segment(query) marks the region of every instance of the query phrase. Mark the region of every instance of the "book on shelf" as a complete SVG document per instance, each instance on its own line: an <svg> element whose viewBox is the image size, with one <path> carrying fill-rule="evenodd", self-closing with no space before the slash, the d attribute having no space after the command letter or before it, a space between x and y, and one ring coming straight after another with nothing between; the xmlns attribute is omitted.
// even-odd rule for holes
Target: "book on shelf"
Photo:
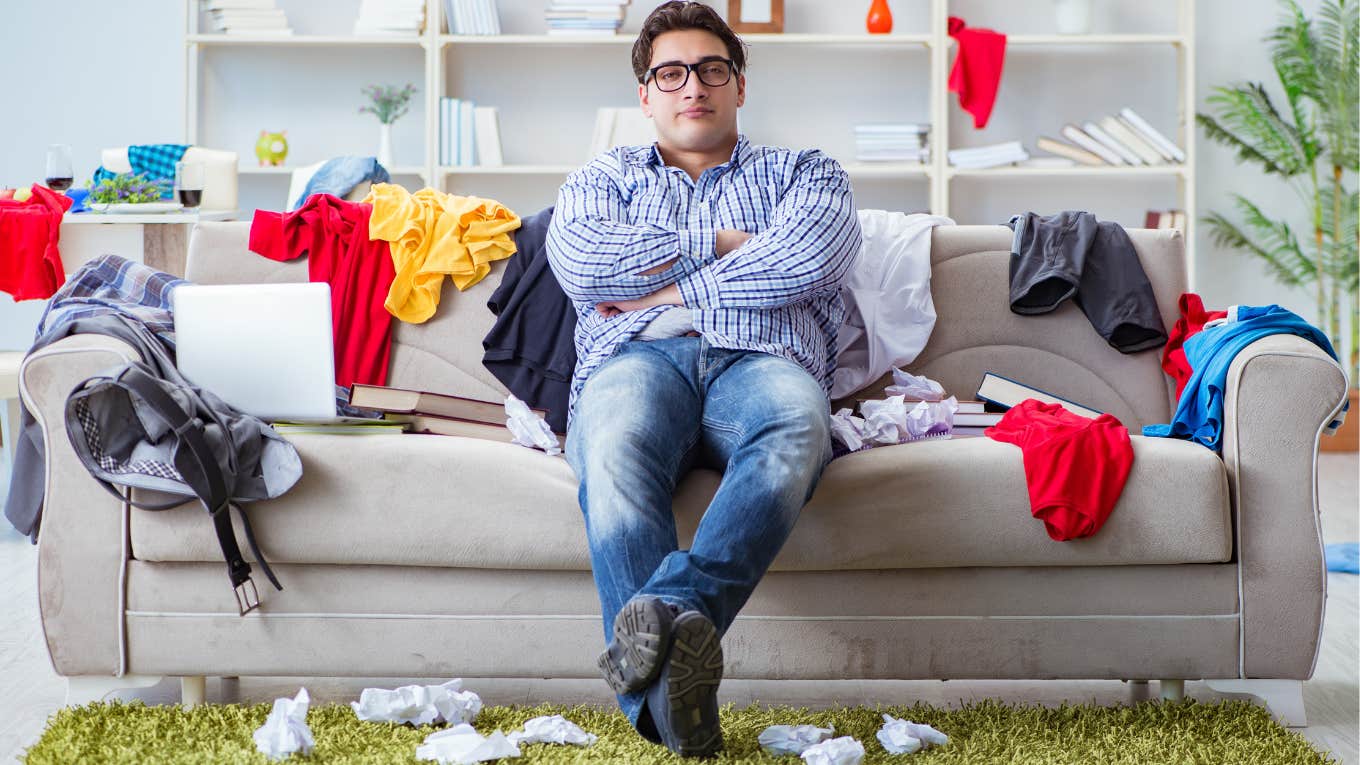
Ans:
<svg viewBox="0 0 1360 765"><path fill-rule="evenodd" d="M1092 138L1075 125L1068 123L1061 130L1062 136L1081 148L1098 156L1106 163L1112 165L1123 166L1128 164L1122 157Z"/></svg>
<svg viewBox="0 0 1360 765"><path fill-rule="evenodd" d="M353 28L354 35L418 35L423 29L425 17L425 0L361 0L358 17Z"/></svg>
<svg viewBox="0 0 1360 765"><path fill-rule="evenodd" d="M500 142L498 112L496 107L476 106L473 111L474 115L474 136L476 151L476 164L485 167L498 167L503 165L502 147Z"/></svg>
<svg viewBox="0 0 1360 765"><path fill-rule="evenodd" d="M1117 154L1130 165L1137 166L1147 163L1136 153L1107 132L1095 123L1088 121L1081 126L1084 132L1092 138Z"/></svg>
<svg viewBox="0 0 1360 765"><path fill-rule="evenodd" d="M1182 210L1161 211L1150 211L1146 212L1144 227L1151 229L1177 229L1185 232L1186 215Z"/></svg>
<svg viewBox="0 0 1360 765"><path fill-rule="evenodd" d="M1091 152L1049 137L1040 136L1037 140L1036 144L1039 149L1061 157L1073 160L1084 165L1093 166L1102 166L1109 165L1101 157Z"/></svg>
<svg viewBox="0 0 1360 765"><path fill-rule="evenodd" d="M1168 161L1179 162L1185 162L1186 154L1178 147L1131 109L1126 107L1121 109L1119 113L1120 119L1155 146Z"/></svg>
<svg viewBox="0 0 1360 765"><path fill-rule="evenodd" d="M955 167L969 169L980 169L1011 164L1029 159L1029 155L1018 140L980 147L952 150L948 152L949 163Z"/></svg>
<svg viewBox="0 0 1360 765"><path fill-rule="evenodd" d="M1062 169L1076 166L1078 163L1071 159L1064 157L1032 157L1016 164L1020 167L1034 168L1043 169Z"/></svg>
<svg viewBox="0 0 1360 765"><path fill-rule="evenodd" d="M1008 408L1013 407L1028 399L1035 399L1045 403L1058 404L1074 414L1092 418L1098 417L1101 412L1055 395L992 372L985 372L976 394L977 399L993 403Z"/></svg>
<svg viewBox="0 0 1360 765"><path fill-rule="evenodd" d="M277 8L276 0L207 0L201 4L205 10L213 11L218 10L267 10Z"/></svg>
<svg viewBox="0 0 1360 765"><path fill-rule="evenodd" d="M1100 122L1101 127L1114 138L1123 144L1140 158L1148 165L1163 165L1167 162L1158 151L1114 117L1105 117Z"/></svg>
<svg viewBox="0 0 1360 765"><path fill-rule="evenodd" d="M458 103L457 124L458 146L457 165L462 166L472 166L477 165L475 135L475 103L465 99L460 99Z"/></svg>
<svg viewBox="0 0 1360 765"><path fill-rule="evenodd" d="M503 425L507 418L503 404L443 393L355 383L350 387L350 404L354 407L394 414L412 414L433 415L477 422ZM546 417L547 411L540 409L531 409L540 416Z"/></svg>
<svg viewBox="0 0 1360 765"><path fill-rule="evenodd" d="M452 35L501 35L498 6L496 0L444 0L447 32Z"/></svg>
<svg viewBox="0 0 1360 765"><path fill-rule="evenodd" d="M619 146L649 145L656 140L655 124L638 107L626 107L620 108L604 107L598 108L588 159L593 159L600 154Z"/></svg>

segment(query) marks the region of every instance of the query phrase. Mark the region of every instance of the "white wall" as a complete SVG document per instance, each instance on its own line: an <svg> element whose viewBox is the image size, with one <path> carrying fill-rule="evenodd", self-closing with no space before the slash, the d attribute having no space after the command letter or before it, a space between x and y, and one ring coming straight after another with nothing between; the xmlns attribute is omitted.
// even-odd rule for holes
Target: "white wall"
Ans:
<svg viewBox="0 0 1360 765"><path fill-rule="evenodd" d="M10 65L0 83L0 185L23 185L42 177L45 146L54 142L72 144L79 177L89 177L104 145L183 140L184 64L184 5L178 0L56 0L48 2L1 1L0 48ZM204 68L203 87L213 118L203 124L202 144L237 150L250 162L259 129L288 129L292 150L289 164L376 150L376 122L357 112L362 84L421 81L421 54L415 49L280 51L213 49ZM923 52L872 53L847 49L764 47L754 52L742 128L758 141L791 145L815 143L842 157L851 150L848 125L859 119L928 120L927 59ZM626 46L583 49L539 48L507 56L502 48L479 48L452 55L457 93L500 105L507 162L577 161L587 145L595 107L635 103ZM957 146L1021 138L1032 148L1034 137L1129 104L1167 133L1176 123L1175 57L1168 46L1095 48L1044 53L1012 48L991 124L976 132L951 95L951 141ZM952 194L960 223L998 222L1022 210L1086 209L1126 224L1141 225L1143 211L1175 205L1174 180L1027 180L998 182L958 181ZM1197 92L1201 110L1212 86L1245 79L1266 81L1278 93L1262 37L1277 20L1278 6L1267 0L1197 0ZM1214 248L1199 226L1199 289L1210 306L1278 302L1312 319L1311 293L1282 291L1253 259ZM1230 210L1229 193L1240 190L1267 208L1303 212L1287 189L1208 142L1198 132L1199 211ZM1016 33L1052 32L1050 0L955 0L951 10L974 24ZM1176 0L1096 0L1093 32L1172 32ZM786 0L786 32L851 32L861 29L868 1ZM298 33L345 34L357 11L358 1L279 0ZM916 209L926 206L926 183L860 182L856 186L861 205ZM549 203L552 191L527 180L480 180L466 191L527 204ZM505 32L540 32L542 0L500 0ZM242 207L279 207L287 187L284 178L242 178ZM420 107L395 126L396 162L420 163ZM926 32L929 0L891 0L898 31ZM784 74L828 55L827 75L796 78ZM636 30L651 3L640 0L629 11L627 29ZM135 49L136 65L113 63ZM536 74L555 87L530 86Z"/></svg>

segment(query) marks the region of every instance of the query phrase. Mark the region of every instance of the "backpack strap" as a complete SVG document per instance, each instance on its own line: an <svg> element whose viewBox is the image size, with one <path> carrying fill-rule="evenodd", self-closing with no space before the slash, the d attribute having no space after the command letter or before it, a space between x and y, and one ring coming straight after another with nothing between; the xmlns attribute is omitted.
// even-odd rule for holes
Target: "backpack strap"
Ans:
<svg viewBox="0 0 1360 765"><path fill-rule="evenodd" d="M240 518L252 553L271 583L279 590L283 589L258 547L247 513L232 501L224 476L203 435L204 423L200 418L189 416L178 403L162 389L155 378L134 365L130 365L119 372L115 379L141 398L155 415L159 416L176 436L174 463L184 480L195 492L212 519L215 532L225 560L240 614L244 615L260 605L259 596L251 575L251 566L244 561L231 522L231 509L235 508ZM183 503L177 502L157 508L141 505L147 509L163 509Z"/></svg>

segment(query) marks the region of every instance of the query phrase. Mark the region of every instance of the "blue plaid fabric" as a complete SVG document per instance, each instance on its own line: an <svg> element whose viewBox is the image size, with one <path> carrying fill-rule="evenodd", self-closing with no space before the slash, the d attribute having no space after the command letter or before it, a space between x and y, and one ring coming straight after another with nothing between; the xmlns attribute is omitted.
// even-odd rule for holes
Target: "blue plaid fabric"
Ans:
<svg viewBox="0 0 1360 765"><path fill-rule="evenodd" d="M128 147L129 161L133 174L143 174L149 179L167 179L173 181L175 173L175 164L181 160L189 146L176 144L154 144L150 145L133 145ZM114 178L117 174L101 166L94 171L93 180L96 185L102 180ZM162 193L161 198L168 199L173 198L173 187L168 183Z"/></svg>
<svg viewBox="0 0 1360 765"><path fill-rule="evenodd" d="M114 255L103 255L85 264L52 296L39 323L35 339L53 327L84 318L108 314L120 314L143 324L173 351L175 344L173 317L171 313L170 293L175 287L188 282L139 263Z"/></svg>
<svg viewBox="0 0 1360 765"><path fill-rule="evenodd" d="M546 248L554 273L579 314L575 338L578 359L571 391L571 413L590 373L666 308L662 306L606 318L594 310L598 301L638 299L674 282L693 315L694 327L715 347L766 352L800 363L829 393L837 355L836 336L845 311L839 292L861 243L861 232L848 176L836 161L815 150L800 151L752 145L741 135L729 161L704 171L696 183L681 169L665 165L655 145L616 148L571 174L559 192ZM745 245L720 259L713 253L717 229L736 229L754 234ZM674 260L674 265L655 275L638 275Z"/></svg>

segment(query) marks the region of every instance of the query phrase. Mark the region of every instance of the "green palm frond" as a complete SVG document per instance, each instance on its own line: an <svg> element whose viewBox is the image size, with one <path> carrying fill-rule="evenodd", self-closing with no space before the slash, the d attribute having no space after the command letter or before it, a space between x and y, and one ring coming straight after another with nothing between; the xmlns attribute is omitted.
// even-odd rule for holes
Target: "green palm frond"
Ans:
<svg viewBox="0 0 1360 765"><path fill-rule="evenodd" d="M1295 125L1306 131L1310 122L1307 118L1305 99L1317 102L1323 97L1323 85L1319 77L1319 71L1315 57L1316 48L1310 22L1295 0L1287 0L1285 17L1266 39L1271 43L1272 63L1290 106Z"/></svg>
<svg viewBox="0 0 1360 765"><path fill-rule="evenodd" d="M1286 221L1272 221L1255 205L1241 195L1235 195L1236 206L1243 215L1247 231L1219 213L1211 213L1201 219L1207 226L1212 240L1217 246L1244 251L1261 259L1274 277L1286 286L1300 286L1316 276L1316 265L1302 252L1297 237Z"/></svg>
<svg viewBox="0 0 1360 765"><path fill-rule="evenodd" d="M1360 170L1360 150L1356 147L1360 139L1360 3L1355 0L1337 0L1321 4L1314 28L1313 38L1316 48L1317 77L1322 91L1318 99L1320 126L1328 138L1332 164L1354 171Z"/></svg>
<svg viewBox="0 0 1360 765"><path fill-rule="evenodd" d="M1360 231L1360 192L1348 192L1343 188L1341 192L1341 218L1338 236L1328 242L1326 270L1344 288L1353 292L1357 284L1357 276L1360 272L1360 247L1357 243L1357 235ZM1321 189L1321 202L1328 222L1328 234L1332 233L1330 223L1333 209L1333 188L1328 186Z"/></svg>
<svg viewBox="0 0 1360 765"><path fill-rule="evenodd" d="M1275 173L1288 177L1310 171L1318 151L1316 143L1283 119L1260 83L1244 83L1230 88L1218 87L1206 101L1217 108L1218 131L1207 128L1210 138L1222 142L1221 135L1231 136L1233 140L1228 145L1238 145L1239 158L1250 161L1253 153L1266 159L1265 168L1268 173ZM1251 146L1252 153L1243 152L1241 146Z"/></svg>

